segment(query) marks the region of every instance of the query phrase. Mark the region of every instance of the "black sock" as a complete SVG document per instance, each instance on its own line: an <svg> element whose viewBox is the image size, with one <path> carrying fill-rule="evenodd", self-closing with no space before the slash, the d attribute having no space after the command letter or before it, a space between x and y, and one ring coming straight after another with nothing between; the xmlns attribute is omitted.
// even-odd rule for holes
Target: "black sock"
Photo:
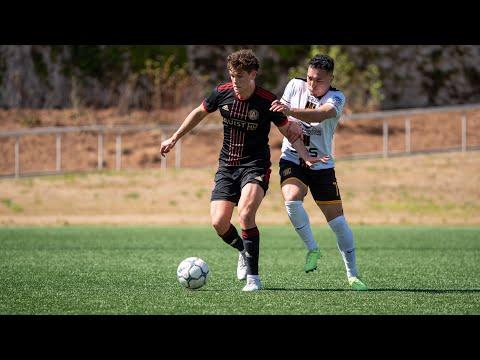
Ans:
<svg viewBox="0 0 480 360"><path fill-rule="evenodd" d="M244 230L242 228L242 236L246 253L247 275L258 275L259 250L259 232L257 227L252 228Z"/></svg>
<svg viewBox="0 0 480 360"><path fill-rule="evenodd" d="M235 227L231 224L230 223L230 227L225 234L219 236L223 239L224 242L240 251L244 251L244 245L242 239L238 234L238 233Z"/></svg>

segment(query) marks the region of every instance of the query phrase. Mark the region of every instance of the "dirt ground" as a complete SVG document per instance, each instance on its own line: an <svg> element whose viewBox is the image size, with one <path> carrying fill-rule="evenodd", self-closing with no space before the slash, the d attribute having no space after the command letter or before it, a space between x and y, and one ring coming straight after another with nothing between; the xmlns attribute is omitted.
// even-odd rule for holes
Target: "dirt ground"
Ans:
<svg viewBox="0 0 480 360"><path fill-rule="evenodd" d="M209 224L210 197L215 167L199 169L157 169L97 172L80 174L71 174L0 180L0 225L60 225L79 224L154 225ZM351 224L454 225L480 225L480 151L471 151L389 158L342 160L337 161L336 172L346 216ZM279 184L278 166L273 166L269 190L259 210L257 219L259 224L288 224ZM325 220L309 194L304 201L314 226L326 225ZM235 214L232 222L238 225Z"/></svg>

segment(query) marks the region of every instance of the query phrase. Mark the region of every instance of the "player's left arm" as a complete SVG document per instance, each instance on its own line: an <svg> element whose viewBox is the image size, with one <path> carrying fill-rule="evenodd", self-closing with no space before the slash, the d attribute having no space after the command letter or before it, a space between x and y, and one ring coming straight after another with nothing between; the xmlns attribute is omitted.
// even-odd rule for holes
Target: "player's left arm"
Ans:
<svg viewBox="0 0 480 360"><path fill-rule="evenodd" d="M301 159L303 159L306 163L306 164L310 166L317 162L321 162L325 163L328 162L329 157L325 156L321 158L319 157L314 157L310 156L303 142L302 138L298 136L292 137L292 133L289 128L290 128L290 122L288 122L283 125L277 125L279 130L290 142L299 155Z"/></svg>
<svg viewBox="0 0 480 360"><path fill-rule="evenodd" d="M326 103L315 109L308 109L292 108L287 104L281 102L276 99L272 104L270 110L276 112L281 112L288 116L291 116L308 123L320 123L325 120L331 118L337 117L337 110L332 103Z"/></svg>

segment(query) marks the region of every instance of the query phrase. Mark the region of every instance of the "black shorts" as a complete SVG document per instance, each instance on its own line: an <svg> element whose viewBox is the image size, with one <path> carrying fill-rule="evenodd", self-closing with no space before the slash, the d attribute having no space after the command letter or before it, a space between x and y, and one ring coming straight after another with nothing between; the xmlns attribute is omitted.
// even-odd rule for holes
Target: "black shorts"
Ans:
<svg viewBox="0 0 480 360"><path fill-rule="evenodd" d="M271 170L269 166L268 168L255 166L247 167L232 167L220 166L215 175L215 182L211 197L211 201L216 200L229 200L237 205L241 195L241 191L246 184L251 183L255 183L260 185L266 194L269 186L269 181Z"/></svg>
<svg viewBox="0 0 480 360"><path fill-rule="evenodd" d="M313 198L318 205L327 204L341 204L341 200L340 193L335 174L334 168L317 170L313 170L307 167L301 166L287 160L281 159L279 171L281 186L289 179L295 178L309 188Z"/></svg>

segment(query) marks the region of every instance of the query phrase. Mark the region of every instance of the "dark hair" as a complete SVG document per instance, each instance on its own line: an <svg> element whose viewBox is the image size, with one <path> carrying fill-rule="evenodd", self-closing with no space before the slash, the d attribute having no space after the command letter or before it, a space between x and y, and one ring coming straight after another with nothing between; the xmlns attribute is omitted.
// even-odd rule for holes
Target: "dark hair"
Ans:
<svg viewBox="0 0 480 360"><path fill-rule="evenodd" d="M259 70L259 62L252 50L248 49L243 49L230 54L227 58L227 66L228 70L244 70L249 73L253 70Z"/></svg>
<svg viewBox="0 0 480 360"><path fill-rule="evenodd" d="M309 61L308 65L316 69L319 69L324 70L328 73L333 73L334 69L334 61L331 57L327 55L317 54Z"/></svg>

